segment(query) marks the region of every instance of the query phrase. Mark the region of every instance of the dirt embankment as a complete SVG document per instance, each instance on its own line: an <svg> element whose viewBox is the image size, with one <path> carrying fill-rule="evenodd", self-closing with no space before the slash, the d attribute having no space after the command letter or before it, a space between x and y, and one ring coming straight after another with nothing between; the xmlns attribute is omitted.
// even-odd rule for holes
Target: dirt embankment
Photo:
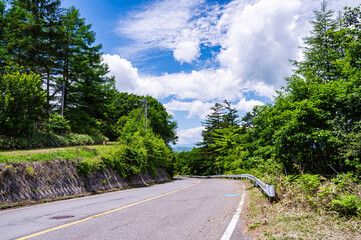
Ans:
<svg viewBox="0 0 361 240"><path fill-rule="evenodd" d="M155 177L147 173L142 173L122 179L120 175L111 168L106 168L88 173L87 176L83 176L78 173L74 162L70 161L58 161L38 162L25 162L9 164L0 164L0 207L2 208L23 202L35 201L84 194L118 188L127 188L135 186L142 186L154 183L162 183L170 180L170 178L164 169L157 169L157 176Z"/></svg>

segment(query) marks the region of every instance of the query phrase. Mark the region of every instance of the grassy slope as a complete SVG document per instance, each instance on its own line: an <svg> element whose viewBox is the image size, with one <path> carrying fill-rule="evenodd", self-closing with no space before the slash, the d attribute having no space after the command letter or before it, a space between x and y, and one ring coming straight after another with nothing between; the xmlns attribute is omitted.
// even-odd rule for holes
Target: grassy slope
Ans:
<svg viewBox="0 0 361 240"><path fill-rule="evenodd" d="M31 162L36 161L66 160L94 159L98 157L102 151L104 149L108 150L116 147L116 144L110 144L105 146L105 149L103 145L97 145L82 147L53 148L47 149L29 150L25 150L0 152L0 163L15 162L27 161ZM92 152L92 149L97 150Z"/></svg>
<svg viewBox="0 0 361 240"><path fill-rule="evenodd" d="M20 155L38 153L48 152L62 150L74 149L78 149L84 147L96 149L102 148L103 146L103 144L99 144L97 145L93 145L75 146L64 147L50 148L45 148L26 150L0 150L0 155ZM105 146L108 147L112 145L116 145L119 143L115 142L107 142Z"/></svg>
<svg viewBox="0 0 361 240"><path fill-rule="evenodd" d="M267 199L263 196L259 189L254 188L248 183L247 193L248 197L245 211L248 216L243 219L246 223L244 232L253 239L345 239L361 239L361 223L360 219L350 217L348 218L341 218L334 214L322 214L300 207L288 206L285 202L281 201L277 203L269 203Z"/></svg>

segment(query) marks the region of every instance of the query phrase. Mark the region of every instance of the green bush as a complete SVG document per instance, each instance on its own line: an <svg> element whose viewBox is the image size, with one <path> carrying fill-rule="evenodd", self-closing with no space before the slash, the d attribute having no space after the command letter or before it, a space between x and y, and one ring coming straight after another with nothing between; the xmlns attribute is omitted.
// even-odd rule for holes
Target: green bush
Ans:
<svg viewBox="0 0 361 240"><path fill-rule="evenodd" d="M0 135L17 136L23 134L28 134L32 132L33 128L33 123L38 120L43 113L43 107L45 103L45 94L42 85L40 76L33 74L26 74L18 72L13 72L10 74L0 74Z"/></svg>
<svg viewBox="0 0 361 240"><path fill-rule="evenodd" d="M171 176L173 173L173 163L172 165L173 154L171 150L167 147L162 139L154 135L151 130L146 131L142 129L138 131L134 128L135 132L123 133L121 138L119 140L119 145L116 145L112 148L106 148L101 151L99 160L94 160L95 162L89 159L85 159L77 163L78 170L81 174L86 175L92 171L106 167L111 167L124 178L125 178L131 175L142 173L150 173L156 178L157 168L164 168Z"/></svg>
<svg viewBox="0 0 361 240"><path fill-rule="evenodd" d="M337 196L337 199L332 200L330 204L331 208L332 209L336 211L342 215L357 215L361 216L361 203L360 198L354 195L350 195L349 194L345 195Z"/></svg>
<svg viewBox="0 0 361 240"><path fill-rule="evenodd" d="M70 122L64 118L64 117L59 114L52 114L48 120L46 124L47 130L57 134L69 132L70 128Z"/></svg>

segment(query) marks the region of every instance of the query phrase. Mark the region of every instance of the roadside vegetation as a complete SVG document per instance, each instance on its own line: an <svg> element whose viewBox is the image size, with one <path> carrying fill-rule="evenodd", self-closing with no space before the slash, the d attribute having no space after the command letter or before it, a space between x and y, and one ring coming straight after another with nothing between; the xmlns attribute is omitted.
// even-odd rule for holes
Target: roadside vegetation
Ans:
<svg viewBox="0 0 361 240"><path fill-rule="evenodd" d="M258 207L252 205L256 213L262 212L257 221L248 226L250 231L264 231L262 238L275 239L317 239L327 235L317 235L317 227L308 228L310 221L321 229L329 229L335 221L338 230L360 235L361 205L361 61L361 8L345 8L343 12L337 15L327 9L327 2L323 1L321 9L315 12L315 18L311 23L313 28L309 36L304 39L306 46L301 48L305 58L301 61L293 61L294 74L286 79L287 83L277 94L273 103L262 106L257 106L240 120L235 109L226 101L214 104L204 123L203 140L197 147L188 152L183 152L176 155L175 172L186 175L235 174L247 173L252 174L276 186L277 203ZM281 223L284 228L277 229ZM274 227L269 229L265 225Z"/></svg>
<svg viewBox="0 0 361 240"><path fill-rule="evenodd" d="M242 218L246 222L243 232L253 239L339 239L352 240L361 238L361 223L360 218L354 217L349 217L341 216L336 213L327 213L318 211L314 211L309 208L298 205L288 204L290 201L285 202L271 203L265 198L260 191L249 184L247 191L248 198L246 202L248 207L245 212L247 215ZM295 189L294 193L299 192ZM291 188L287 190L293 191Z"/></svg>

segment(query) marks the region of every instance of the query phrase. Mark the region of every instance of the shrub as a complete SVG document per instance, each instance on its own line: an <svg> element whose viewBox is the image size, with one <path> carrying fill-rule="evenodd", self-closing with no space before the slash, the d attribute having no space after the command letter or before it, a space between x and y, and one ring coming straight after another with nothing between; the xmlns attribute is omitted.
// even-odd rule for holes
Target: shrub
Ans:
<svg viewBox="0 0 361 240"><path fill-rule="evenodd" d="M361 203L360 198L354 195L347 194L345 195L337 196L337 198L331 201L330 205L332 209L336 211L342 215L357 215L361 216Z"/></svg>
<svg viewBox="0 0 361 240"><path fill-rule="evenodd" d="M43 107L45 103L45 94L42 85L40 76L33 74L26 74L18 72L12 72L14 73L4 75L0 74L0 135L4 134L6 135L17 136L26 133L30 133L33 129L33 122L38 120L39 116L43 115Z"/></svg>
<svg viewBox="0 0 361 240"><path fill-rule="evenodd" d="M68 132L70 129L70 122L64 118L64 117L59 114L52 114L48 120L46 124L47 130L57 134Z"/></svg>

